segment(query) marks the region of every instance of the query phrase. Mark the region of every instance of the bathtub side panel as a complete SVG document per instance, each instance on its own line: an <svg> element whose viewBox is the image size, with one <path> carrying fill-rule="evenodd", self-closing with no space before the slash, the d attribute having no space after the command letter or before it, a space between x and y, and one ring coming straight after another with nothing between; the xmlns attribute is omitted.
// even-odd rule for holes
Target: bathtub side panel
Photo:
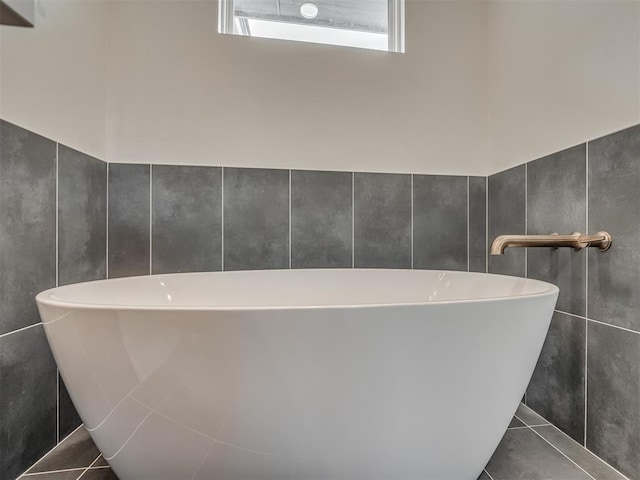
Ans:
<svg viewBox="0 0 640 480"><path fill-rule="evenodd" d="M530 378L547 330L555 298L545 297L441 305L219 312L193 311L112 311L108 314L82 309L45 326L65 381L84 421L120 478L157 478L170 472L182 478L227 478L230 472L239 472L247 478L414 478L475 479L491 456L514 412Z"/></svg>

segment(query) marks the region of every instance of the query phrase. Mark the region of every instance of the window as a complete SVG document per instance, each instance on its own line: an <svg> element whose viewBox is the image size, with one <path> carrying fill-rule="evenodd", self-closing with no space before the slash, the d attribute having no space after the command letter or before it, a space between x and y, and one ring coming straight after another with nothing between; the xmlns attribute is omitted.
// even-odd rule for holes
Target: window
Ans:
<svg viewBox="0 0 640 480"><path fill-rule="evenodd" d="M404 52L404 0L219 0L219 33L345 46L395 52Z"/></svg>

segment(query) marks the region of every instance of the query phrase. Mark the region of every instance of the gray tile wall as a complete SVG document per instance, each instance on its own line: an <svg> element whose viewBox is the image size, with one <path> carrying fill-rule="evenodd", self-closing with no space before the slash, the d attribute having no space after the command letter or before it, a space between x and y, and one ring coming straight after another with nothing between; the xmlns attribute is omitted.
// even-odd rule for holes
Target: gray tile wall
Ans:
<svg viewBox="0 0 640 480"><path fill-rule="evenodd" d="M465 270L486 271L486 178L480 177L431 176L292 170L177 166L151 166L151 190L148 189L148 166L109 164L109 277L149 273L149 251L153 262L153 273L200 271L305 268L417 268Z"/></svg>
<svg viewBox="0 0 640 480"><path fill-rule="evenodd" d="M222 169L190 166L181 167L161 165L152 167L152 273L165 273L221 270L222 234Z"/></svg>
<svg viewBox="0 0 640 480"><path fill-rule="evenodd" d="M348 172L326 172L293 170L291 174L291 268L352 268L353 237L352 192L353 173Z"/></svg>
<svg viewBox="0 0 640 480"><path fill-rule="evenodd" d="M469 270L473 272L487 272L487 177L469 177L468 205L469 225Z"/></svg>
<svg viewBox="0 0 640 480"><path fill-rule="evenodd" d="M469 202L468 192L469 188L469 177L454 176L414 175L413 180L413 264L415 268L442 270L469 270L468 258L469 222L467 217Z"/></svg>
<svg viewBox="0 0 640 480"><path fill-rule="evenodd" d="M151 201L150 196L151 189L150 182L150 165L120 164L110 163L108 169L108 278L114 278L138 275L145 275L150 273L150 253L151 249L150 234L151 215L150 208Z"/></svg>
<svg viewBox="0 0 640 480"><path fill-rule="evenodd" d="M106 195L107 171L105 163L95 159L5 121L0 121L0 479L11 479L16 477L80 424L80 420L58 373L41 325L34 298L39 291L63 284L104 278L106 267Z"/></svg>
<svg viewBox="0 0 640 480"><path fill-rule="evenodd" d="M14 478L80 422L53 361L32 299L36 292L55 285L101 278L164 272L232 269L354 267L445 268L524 275L557 283L562 291L545 345L526 396L526 402L587 447L632 478L640 478L640 251L636 244L640 236L640 125L488 177L461 177L119 164L109 165L3 121L0 125L0 324L0 478ZM608 229L615 237L610 253L512 249L503 257L486 259L487 240L499 234Z"/></svg>
<svg viewBox="0 0 640 480"><path fill-rule="evenodd" d="M513 249L510 256L490 258L489 271L516 274L549 281L560 286L560 296L547 338L526 396L526 403L596 454L631 478L640 478L640 246L640 126L636 126L493 175L488 179L489 217L488 227L490 240L501 233L558 233L610 231L614 239L610 251L602 253L594 249L577 252L567 249Z"/></svg>
<svg viewBox="0 0 640 480"><path fill-rule="evenodd" d="M290 236L289 217L289 171L270 169L224 168L224 270L283 269L290 267L289 240Z"/></svg>
<svg viewBox="0 0 640 480"><path fill-rule="evenodd" d="M524 187L526 180L526 166L522 165L499 173L488 178L488 225L489 241L502 234L526 234L526 192ZM489 256L488 271L492 273L520 276L525 276L525 256L526 252L521 249L508 249L503 256Z"/></svg>
<svg viewBox="0 0 640 480"><path fill-rule="evenodd" d="M369 173L354 173L354 267L359 268L412 268L412 175Z"/></svg>

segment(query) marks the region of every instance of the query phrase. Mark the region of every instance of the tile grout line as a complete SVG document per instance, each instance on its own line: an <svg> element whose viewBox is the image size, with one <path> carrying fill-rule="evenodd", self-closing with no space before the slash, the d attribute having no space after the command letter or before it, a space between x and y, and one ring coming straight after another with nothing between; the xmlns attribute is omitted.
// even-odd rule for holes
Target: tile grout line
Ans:
<svg viewBox="0 0 640 480"><path fill-rule="evenodd" d="M535 428L543 426L544 427L551 427L565 436L572 442L576 443L576 444L590 455L609 468L614 471L618 474L625 480L631 480L626 475L622 473L614 467L612 466L603 459L587 448L582 446L579 442L570 437L559 428L555 425L551 424L544 425L536 426L534 425L529 427Z"/></svg>
<svg viewBox="0 0 640 480"><path fill-rule="evenodd" d="M411 269L414 269L414 176L412 173L410 177L411 183L410 189L411 199Z"/></svg>
<svg viewBox="0 0 640 480"><path fill-rule="evenodd" d="M81 479L91 467L91 466L95 464L100 457L101 456L101 452L93 461L89 466L85 468L85 469L76 480L81 480Z"/></svg>
<svg viewBox="0 0 640 480"><path fill-rule="evenodd" d="M59 147L60 143L56 142L56 157L55 186L55 193L56 197L55 206L55 237L56 235L55 244L55 284L57 288L59 285ZM59 374L59 369L56 363L56 444L60 443L60 397Z"/></svg>
<svg viewBox="0 0 640 480"><path fill-rule="evenodd" d="M488 175L485 179L485 273L489 273L489 202L488 204L489 196L489 179Z"/></svg>
<svg viewBox="0 0 640 480"><path fill-rule="evenodd" d="M549 423L542 425L529 425L516 415L513 415L540 436L537 432L532 429L539 427L552 427L567 437L572 441L576 443L578 446L582 447L580 443L576 441L561 430L555 425L549 422L531 409L534 413ZM587 448L584 448L584 450L617 473L625 479L630 480L627 476L623 474L600 457L599 457L593 452ZM559 449L548 440L542 437L545 441L562 453Z"/></svg>
<svg viewBox="0 0 640 480"><path fill-rule="evenodd" d="M495 480L492 476L486 469L487 468L483 469L483 472L487 474L486 475L491 479L489 480Z"/></svg>
<svg viewBox="0 0 640 480"><path fill-rule="evenodd" d="M467 272L470 272L470 178L471 177L467 176L467 207L466 211L467 221Z"/></svg>
<svg viewBox="0 0 640 480"><path fill-rule="evenodd" d="M52 448L45 454L41 457L32 465L27 468L27 470L17 477L19 478L23 477L27 472L41 461L47 457L54 451L58 448L60 444L61 444L69 438L76 432L84 426L84 424L82 424L76 428L71 432L60 442Z"/></svg>
<svg viewBox="0 0 640 480"><path fill-rule="evenodd" d="M292 171L290 168L288 171L288 200L289 228L289 269L293 268L292 267Z"/></svg>
<svg viewBox="0 0 640 480"><path fill-rule="evenodd" d="M351 208L352 206L352 239L352 268L355 268L355 172L351 172L351 185L352 203Z"/></svg>
<svg viewBox="0 0 640 480"><path fill-rule="evenodd" d="M528 235L528 161L525 165L525 200L524 231L525 235ZM528 248L525 248L524 257L524 272L525 278L528 278Z"/></svg>
<svg viewBox="0 0 640 480"><path fill-rule="evenodd" d="M598 480L590 474L577 463L569 457L556 446L548 440L541 435L535 430L520 418L516 415L514 416L524 423L533 433L539 437L553 448L568 460L582 471L587 475L593 480ZM551 425L553 424L548 424Z"/></svg>
<svg viewBox="0 0 640 480"><path fill-rule="evenodd" d="M87 467L74 467L70 468L66 468L39 472L26 473L17 478L20 480L29 479L33 477L45 476L46 474L47 478L50 474L60 473L71 472L85 473L84 472Z"/></svg>
<svg viewBox="0 0 640 480"><path fill-rule="evenodd" d="M589 273L589 249L586 249L585 256L585 339L584 380L584 446L586 449L587 443L587 427L588 405L588 325L588 289L589 285L588 281ZM587 234L589 234L589 153L589 143L587 142L585 146L585 229Z"/></svg>
<svg viewBox="0 0 640 480"><path fill-rule="evenodd" d="M110 169L110 165L108 162L106 165L106 218L105 225L106 229L105 231L106 235L105 244L105 276L108 280L109 276L109 183Z"/></svg>
<svg viewBox="0 0 640 480"><path fill-rule="evenodd" d="M598 480L594 477L577 463L574 461L567 455L563 452L561 450L548 440L546 439L535 430L533 428L529 427L530 430L536 435L542 439L551 446L562 455L586 474L593 480Z"/></svg>
<svg viewBox="0 0 640 480"><path fill-rule="evenodd" d="M37 326L42 325L42 322L37 322L37 323L24 327L1 334L0 333L0 338L3 338L11 335L17 333L24 331Z"/></svg>
<svg viewBox="0 0 640 480"><path fill-rule="evenodd" d="M640 335L640 331L630 329L616 325L589 318L556 309L555 308L555 312L585 320L596 323L606 326L622 330L628 332Z"/></svg>
<svg viewBox="0 0 640 480"><path fill-rule="evenodd" d="M221 271L224 271L224 212L224 186L225 168L223 165L221 168Z"/></svg>
<svg viewBox="0 0 640 480"><path fill-rule="evenodd" d="M152 213L153 209L153 166L151 163L149 166L149 236L149 274L152 275L153 273L153 217Z"/></svg>

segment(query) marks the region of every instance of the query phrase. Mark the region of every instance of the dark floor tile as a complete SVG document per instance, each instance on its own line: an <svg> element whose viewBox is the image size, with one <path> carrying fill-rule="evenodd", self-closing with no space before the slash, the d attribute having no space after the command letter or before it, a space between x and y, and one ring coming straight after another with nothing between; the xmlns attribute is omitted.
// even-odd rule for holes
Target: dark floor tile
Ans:
<svg viewBox="0 0 640 480"><path fill-rule="evenodd" d="M600 457L624 474L631 478L640 478L640 335L613 327L588 321L587 438L587 447Z"/></svg>
<svg viewBox="0 0 640 480"><path fill-rule="evenodd" d="M556 312L553 316L548 333L530 383L527 389L527 405L577 441L584 442L585 369L586 341L586 320Z"/></svg>
<svg viewBox="0 0 640 480"><path fill-rule="evenodd" d="M106 163L59 144L58 151L58 193L59 285L102 279L106 277L106 234L107 168Z"/></svg>
<svg viewBox="0 0 640 480"><path fill-rule="evenodd" d="M80 470L75 470L59 472L39 473L40 474L27 475L20 477L20 480L77 480L79 476L83 473L83 469L78 469Z"/></svg>
<svg viewBox="0 0 640 480"><path fill-rule="evenodd" d="M467 214L468 200L467 177L438 175L413 175L413 267L419 269L450 270L468 271L468 221Z"/></svg>
<svg viewBox="0 0 640 480"><path fill-rule="evenodd" d="M119 164L111 163L109 167L108 216L108 247L109 251L108 266L108 272L109 278L113 278L149 274L150 230L150 165Z"/></svg>
<svg viewBox="0 0 640 480"><path fill-rule="evenodd" d="M237 168L224 168L224 270L284 269L289 267L289 170Z"/></svg>
<svg viewBox="0 0 640 480"><path fill-rule="evenodd" d="M640 331L640 246L638 242L640 235L640 161L640 125L602 138L589 143L589 228L592 232L609 231L613 237L613 244L609 251L602 253L594 249L589 250L588 317L627 328Z"/></svg>
<svg viewBox="0 0 640 480"><path fill-rule="evenodd" d="M55 173L56 167L56 143L4 121L0 121L0 226L0 335L40 321L34 298L40 291L55 286L56 276L55 256L56 234L55 215L56 195Z"/></svg>
<svg viewBox="0 0 640 480"><path fill-rule="evenodd" d="M65 438L79 426L83 423L70 397L67 389L61 376L59 376L58 388L59 402L58 408L59 412L59 432L58 439L59 441Z"/></svg>
<svg viewBox="0 0 640 480"><path fill-rule="evenodd" d="M532 410L532 409L521 403L518 407L516 413L516 417L522 421L529 426L534 426L547 425L550 423L548 421Z"/></svg>
<svg viewBox="0 0 640 480"><path fill-rule="evenodd" d="M153 239L152 252L153 273L166 273L200 271L219 271L222 267L222 169L216 167L176 166L161 165L152 167L152 235Z"/></svg>
<svg viewBox="0 0 640 480"><path fill-rule="evenodd" d="M86 471L78 480L118 480L118 478L113 471L109 468L102 468L98 469L91 469Z"/></svg>
<svg viewBox="0 0 640 480"><path fill-rule="evenodd" d="M488 217L489 245L498 235L509 234L525 234L525 166L521 165L488 177L488 203L489 213ZM489 272L510 275L525 276L525 251L521 248L508 248L503 255L489 255Z"/></svg>
<svg viewBox="0 0 640 480"><path fill-rule="evenodd" d="M586 145L583 144L531 162L527 164L527 234L538 234L586 232ZM576 251L569 248L528 248L527 271L528 277L549 282L558 286L560 290L557 306L559 310L582 316L586 315L586 250Z"/></svg>
<svg viewBox="0 0 640 480"><path fill-rule="evenodd" d="M354 263L356 268L411 268L411 175L361 173L354 173Z"/></svg>
<svg viewBox="0 0 640 480"><path fill-rule="evenodd" d="M50 453L31 468L27 473L45 472L49 471L76 468L87 467L100 455L100 453L85 427L80 427L73 434L69 436Z"/></svg>
<svg viewBox="0 0 640 480"><path fill-rule="evenodd" d="M525 424L517 418L515 416L511 421L508 427L508 428L512 428L525 427Z"/></svg>
<svg viewBox="0 0 640 480"><path fill-rule="evenodd" d="M0 338L0 479L12 479L16 477L52 448L56 443L56 387L57 369L44 333L42 326L38 325Z"/></svg>
<svg viewBox="0 0 640 480"><path fill-rule="evenodd" d="M551 443L564 454L595 478L598 480L625 480L625 478L600 459L586 449L554 426L535 427L534 430Z"/></svg>
<svg viewBox="0 0 640 480"><path fill-rule="evenodd" d="M487 471L483 471L480 475L477 480L491 480L491 477L485 472Z"/></svg>
<svg viewBox="0 0 640 480"><path fill-rule="evenodd" d="M496 480L593 480L589 476L530 429L514 429L507 431L486 468L487 472Z"/></svg>
<svg viewBox="0 0 640 480"><path fill-rule="evenodd" d="M108 462L106 461L102 455L101 455L92 466L93 467L108 466Z"/></svg>
<svg viewBox="0 0 640 480"><path fill-rule="evenodd" d="M295 169L291 174L291 214L292 268L348 268L352 266L352 173L345 172L300 171Z"/></svg>
<svg viewBox="0 0 640 480"><path fill-rule="evenodd" d="M487 252L487 208L486 201L487 177L469 177L469 270L473 272L486 272Z"/></svg>

